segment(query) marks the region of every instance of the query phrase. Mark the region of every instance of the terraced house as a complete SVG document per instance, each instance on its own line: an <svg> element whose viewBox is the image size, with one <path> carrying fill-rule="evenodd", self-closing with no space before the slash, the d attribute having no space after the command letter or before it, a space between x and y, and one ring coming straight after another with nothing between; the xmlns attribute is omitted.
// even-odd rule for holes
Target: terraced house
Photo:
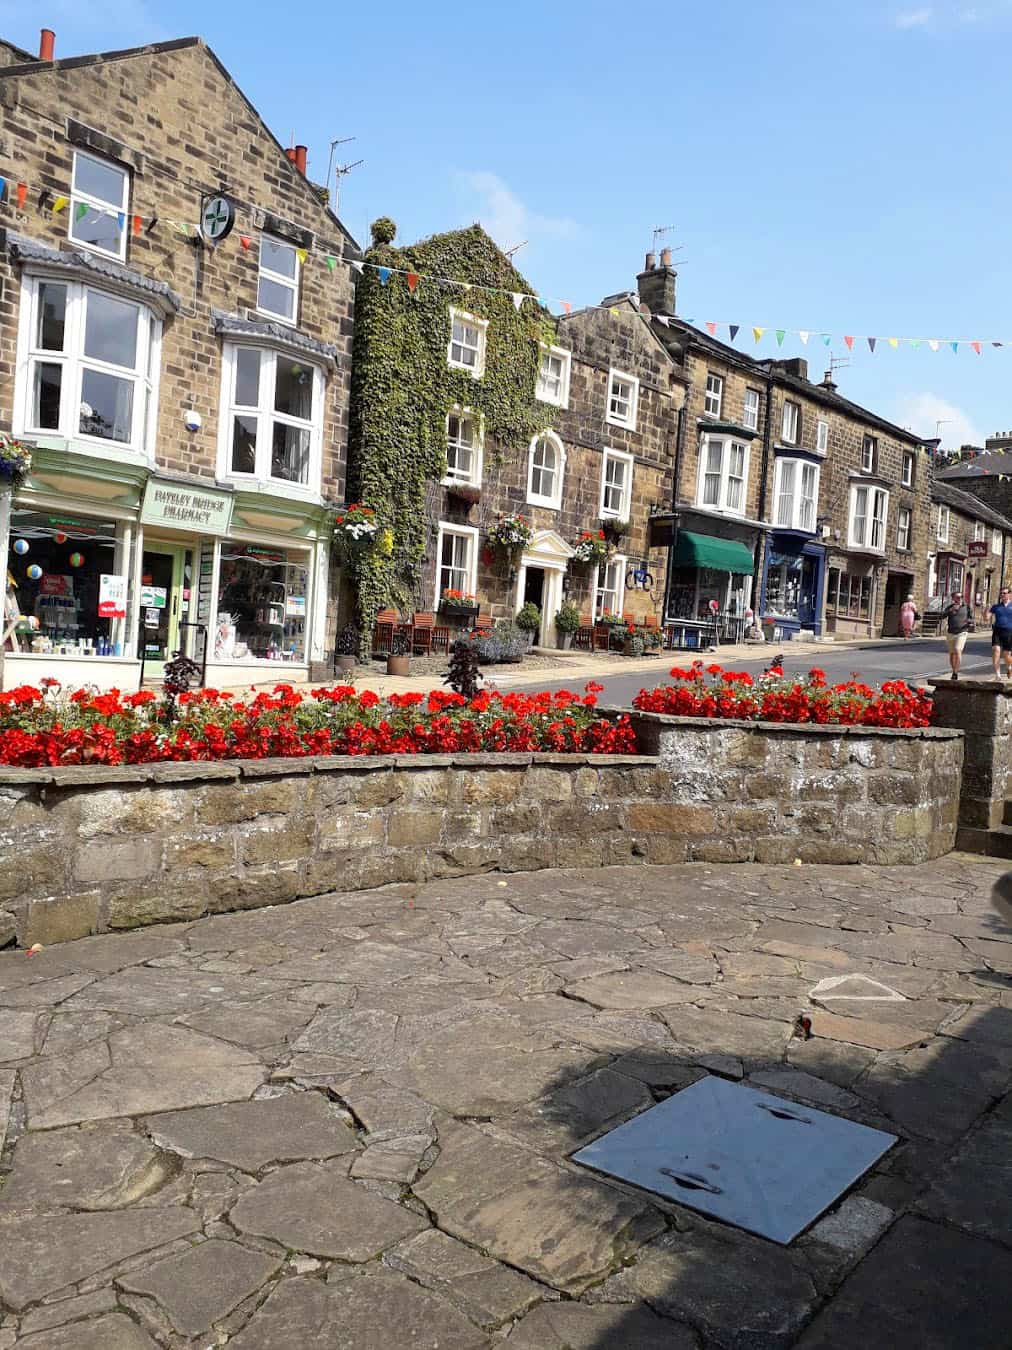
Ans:
<svg viewBox="0 0 1012 1350"><path fill-rule="evenodd" d="M35 683L45 673L67 683L130 688L180 647L205 665L208 684L306 675L332 646L330 551L334 503L344 501L355 243L327 206L326 193L308 179L305 147L283 149L213 53L197 38L90 56L54 59L52 34L45 33L38 57L6 44L0 47L0 178L0 428L30 446L33 468L14 499L7 566L4 684Z"/></svg>

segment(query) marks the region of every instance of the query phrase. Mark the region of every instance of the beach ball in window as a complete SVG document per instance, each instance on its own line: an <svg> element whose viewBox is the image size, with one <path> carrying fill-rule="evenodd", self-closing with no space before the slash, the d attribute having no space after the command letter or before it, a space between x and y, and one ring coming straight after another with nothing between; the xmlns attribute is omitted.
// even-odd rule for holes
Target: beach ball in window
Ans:
<svg viewBox="0 0 1012 1350"><path fill-rule="evenodd" d="M67 542L67 535L64 533L56 533L54 537L56 543L61 545Z"/></svg>
<svg viewBox="0 0 1012 1350"><path fill-rule="evenodd" d="M35 581L40 580L43 574L43 568L37 564L32 564L27 569L27 575L30 580Z"/></svg>
<svg viewBox="0 0 1012 1350"><path fill-rule="evenodd" d="M78 552L74 552L69 555L68 562L71 568L79 568L83 565L85 560L83 555Z"/></svg>
<svg viewBox="0 0 1012 1350"><path fill-rule="evenodd" d="M17 539L13 545L14 552L19 555L24 555L28 553L29 549L29 542L23 539Z"/></svg>

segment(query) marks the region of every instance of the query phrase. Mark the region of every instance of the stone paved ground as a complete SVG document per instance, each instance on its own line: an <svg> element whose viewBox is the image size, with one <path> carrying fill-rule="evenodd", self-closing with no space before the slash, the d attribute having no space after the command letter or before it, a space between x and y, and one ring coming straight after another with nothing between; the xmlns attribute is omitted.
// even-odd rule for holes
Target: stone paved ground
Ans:
<svg viewBox="0 0 1012 1350"><path fill-rule="evenodd" d="M69 944L36 954L0 953L0 1134L8 1132L0 1197L0 1350L144 1350L226 1344L238 1350L471 1350L506 1343L510 1350L881 1348L976 1350L1008 1345L1012 1254L1012 936L987 910L995 865L957 855L914 869L697 865L485 877L346 895ZM567 1161L574 1148L709 1071L897 1132L902 1140L835 1210L786 1249L594 1176ZM821 979L857 971L904 994L903 1001L811 1004L807 992ZM791 1037L796 1016L812 1007L814 1038Z"/></svg>

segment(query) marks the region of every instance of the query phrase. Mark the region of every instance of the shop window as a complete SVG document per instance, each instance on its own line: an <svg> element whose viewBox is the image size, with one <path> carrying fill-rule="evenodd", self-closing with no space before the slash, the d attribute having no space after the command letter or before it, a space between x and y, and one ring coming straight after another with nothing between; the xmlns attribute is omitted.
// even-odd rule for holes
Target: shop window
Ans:
<svg viewBox="0 0 1012 1350"><path fill-rule="evenodd" d="M559 437L551 432L545 432L532 441L529 453L527 503L557 509L561 506L561 499L565 460L565 451Z"/></svg>
<svg viewBox="0 0 1012 1350"><path fill-rule="evenodd" d="M7 567L7 624L17 624L8 644L8 651L87 658L122 655L125 641L126 563L125 526L77 514L16 508L12 509Z"/></svg>
<svg viewBox="0 0 1012 1350"><path fill-rule="evenodd" d="M782 429L782 438L784 443L793 445L799 443L800 429L800 406L792 401L785 401L783 406Z"/></svg>
<svg viewBox="0 0 1012 1350"><path fill-rule="evenodd" d="M759 426L761 394L758 390L747 388L744 395L743 416L743 425L747 428L757 431Z"/></svg>
<svg viewBox="0 0 1012 1350"><path fill-rule="evenodd" d="M482 476L483 441L481 418L472 413L470 409L456 408L448 414L446 431L447 443L447 472L443 481L447 484L459 483L480 487Z"/></svg>
<svg viewBox="0 0 1012 1350"><path fill-rule="evenodd" d="M484 375L487 329L487 322L467 313L451 308L450 313L451 331L447 351L448 365L452 368L464 370L477 379Z"/></svg>
<svg viewBox="0 0 1012 1350"><path fill-rule="evenodd" d="M229 405L221 421L220 470L222 476L316 488L319 482L319 450L322 429L323 373L316 367L284 353L253 347L225 346L222 375Z"/></svg>
<svg viewBox="0 0 1012 1350"><path fill-rule="evenodd" d="M620 615L623 611L627 558L622 555L614 555L606 564L595 569L594 592L595 598L594 617L599 620L604 613Z"/></svg>
<svg viewBox="0 0 1012 1350"><path fill-rule="evenodd" d="M24 287L21 317L21 345L26 357L18 366L16 397L18 430L113 443L137 451L150 449L154 421L161 323L145 307L83 284L30 277Z"/></svg>
<svg viewBox="0 0 1012 1350"><path fill-rule="evenodd" d="M849 542L852 547L882 550L884 546L888 507L888 492L882 489L855 485L851 491L849 530Z"/></svg>
<svg viewBox="0 0 1012 1350"><path fill-rule="evenodd" d="M257 308L261 313L280 319L289 324L295 325L298 309L300 266L295 246L267 235L262 235L260 241Z"/></svg>
<svg viewBox="0 0 1012 1350"><path fill-rule="evenodd" d="M831 567L828 576L827 609L840 617L868 619L870 612L871 578L867 575L851 574Z"/></svg>
<svg viewBox="0 0 1012 1350"><path fill-rule="evenodd" d="M306 628L309 603L310 552L306 550L288 550L228 540L222 543L213 653L215 660L225 662L263 659L276 661L301 662L306 659Z"/></svg>
<svg viewBox="0 0 1012 1350"><path fill-rule="evenodd" d="M80 151L74 151L73 158L71 199L68 214L68 235L71 240L91 250L122 260L126 256L127 220L130 181L128 172L124 167Z"/></svg>
<svg viewBox="0 0 1012 1350"><path fill-rule="evenodd" d="M775 524L780 527L815 532L816 524L819 478L819 466L804 460L778 459L776 463L776 483L774 497L776 503Z"/></svg>
<svg viewBox="0 0 1012 1350"><path fill-rule="evenodd" d="M798 619L803 571L802 557L785 559L775 557L767 572L765 599L765 611L783 617Z"/></svg>
<svg viewBox="0 0 1012 1350"><path fill-rule="evenodd" d="M568 407L571 361L571 353L564 348L543 346L541 350L541 358L536 391L536 396L540 401L563 408Z"/></svg>
<svg viewBox="0 0 1012 1350"><path fill-rule="evenodd" d="M914 453L910 451L904 451L902 459L901 482L903 486L911 488L914 484L916 459Z"/></svg>
<svg viewBox="0 0 1012 1350"><path fill-rule="evenodd" d="M609 378L606 420L610 424L632 430L636 429L639 380L632 376L612 369L609 373Z"/></svg>
<svg viewBox="0 0 1012 1350"><path fill-rule="evenodd" d="M612 449L605 449L603 458L600 507L601 516L615 517L624 520L629 519L634 459L632 455Z"/></svg>
<svg viewBox="0 0 1012 1350"><path fill-rule="evenodd" d="M477 591L476 572L478 529L467 526L455 526L440 521L437 543L437 582L433 608L438 608L441 598L446 590L454 590L473 595Z"/></svg>
<svg viewBox="0 0 1012 1350"><path fill-rule="evenodd" d="M940 542L947 543L949 539L950 513L950 509L945 506L939 505L937 513L936 530L936 539Z"/></svg>
<svg viewBox="0 0 1012 1350"><path fill-rule="evenodd" d="M706 379L706 386L704 400L704 411L706 415L719 418L721 414L724 382L720 376L710 372Z"/></svg>
<svg viewBox="0 0 1012 1350"><path fill-rule="evenodd" d="M909 551L910 547L911 521L911 510L907 508L900 508L897 517L897 535L896 546L899 551Z"/></svg>
<svg viewBox="0 0 1012 1350"><path fill-rule="evenodd" d="M746 501L749 463L749 448L746 442L725 438L709 436L703 439L700 476L697 492L697 504L740 515L744 514Z"/></svg>

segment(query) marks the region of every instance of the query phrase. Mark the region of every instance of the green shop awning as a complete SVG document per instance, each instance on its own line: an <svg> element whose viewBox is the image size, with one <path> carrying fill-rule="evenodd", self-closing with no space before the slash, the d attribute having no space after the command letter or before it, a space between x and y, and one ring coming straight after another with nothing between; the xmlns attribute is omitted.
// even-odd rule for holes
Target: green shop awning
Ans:
<svg viewBox="0 0 1012 1350"><path fill-rule="evenodd" d="M678 535L674 558L674 565L705 568L737 574L752 574L754 567L753 554L747 546L741 542L680 530Z"/></svg>

